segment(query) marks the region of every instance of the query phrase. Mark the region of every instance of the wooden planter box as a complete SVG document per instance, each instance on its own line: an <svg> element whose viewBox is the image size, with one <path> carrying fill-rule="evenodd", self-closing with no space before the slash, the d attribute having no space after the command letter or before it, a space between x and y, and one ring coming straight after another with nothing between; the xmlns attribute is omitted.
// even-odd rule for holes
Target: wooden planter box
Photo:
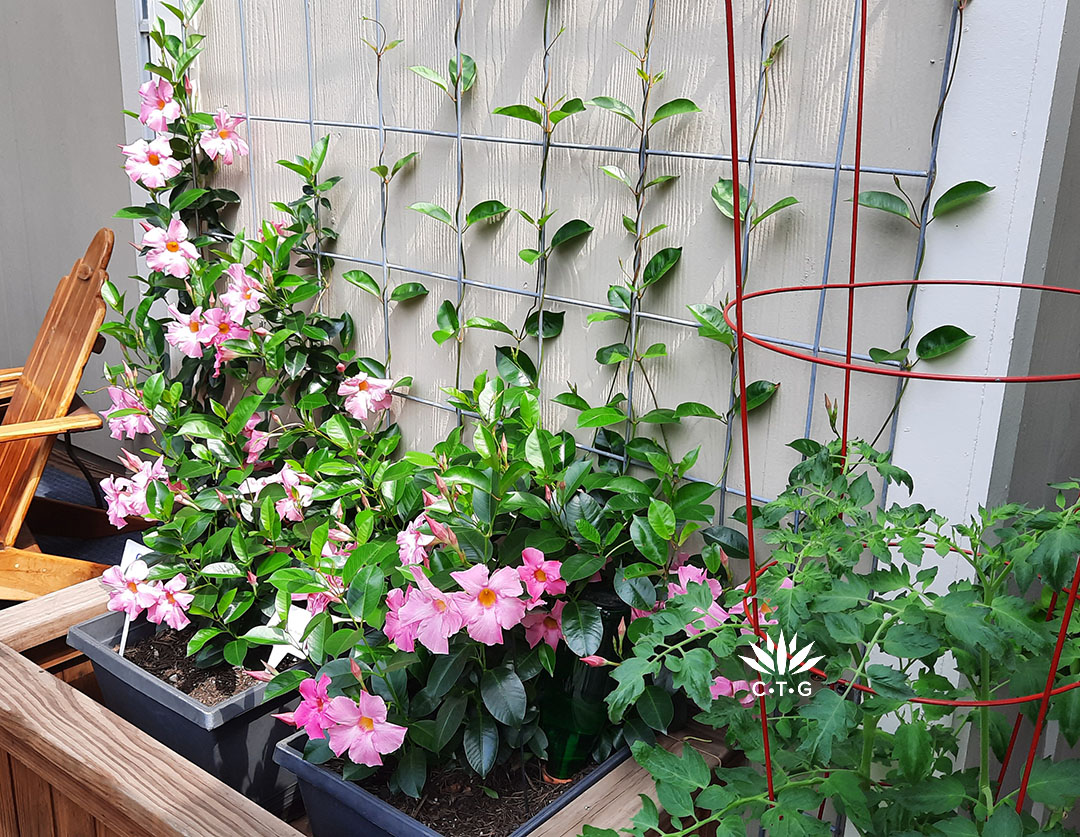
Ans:
<svg viewBox="0 0 1080 837"><path fill-rule="evenodd" d="M104 612L106 598L99 582L94 580L0 611L0 836L5 837L139 837L249 835L299 837L300 833L109 711L78 689L94 692L94 680L88 661L65 644L68 627Z"/></svg>
<svg viewBox="0 0 1080 837"><path fill-rule="evenodd" d="M105 708L94 699L96 684L89 661L65 643L68 628L105 611L106 595L96 579L0 611L0 837L219 837L223 835L303 837L303 833L272 815ZM565 837L580 834L585 824L618 829L627 825L640 808L639 793L656 799L652 778L630 758L532 832L531 837ZM661 737L662 744L672 750L686 740L701 751L712 768L732 756L713 730L691 724L684 733Z"/></svg>

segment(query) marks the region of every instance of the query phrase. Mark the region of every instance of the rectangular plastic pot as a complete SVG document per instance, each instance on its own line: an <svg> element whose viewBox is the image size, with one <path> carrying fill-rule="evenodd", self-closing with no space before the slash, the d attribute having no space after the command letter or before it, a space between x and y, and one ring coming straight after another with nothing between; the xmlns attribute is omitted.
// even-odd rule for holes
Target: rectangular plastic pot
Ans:
<svg viewBox="0 0 1080 837"><path fill-rule="evenodd" d="M123 630L124 614L111 612L70 628L67 643L85 654L91 661L106 707L171 749L273 813L283 817L292 814L297 795L296 780L273 760L275 745L295 730L271 716L273 712L286 711L298 701L293 695L284 695L265 703L262 699L267 684L260 683L214 706L207 706L118 655L114 649ZM132 624L128 640L129 646L153 634L158 627L144 620Z"/></svg>
<svg viewBox="0 0 1080 837"><path fill-rule="evenodd" d="M352 834L368 837L443 837L439 834L390 804L325 767L303 760L303 745L307 737L302 731L278 743L274 756L275 760L298 778L312 833L317 837L337 837ZM525 837L592 786L629 757L629 750L623 747L563 794L516 829L509 837Z"/></svg>

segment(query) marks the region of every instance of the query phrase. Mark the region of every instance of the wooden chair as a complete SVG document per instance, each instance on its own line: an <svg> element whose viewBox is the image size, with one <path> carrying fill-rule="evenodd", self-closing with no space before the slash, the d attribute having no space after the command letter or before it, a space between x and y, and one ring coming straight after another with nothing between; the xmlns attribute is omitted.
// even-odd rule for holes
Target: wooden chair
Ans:
<svg viewBox="0 0 1080 837"><path fill-rule="evenodd" d="M0 425L0 600L27 600L101 575L106 565L42 553L25 525L36 489L57 435L102 427L102 419L77 397L76 391L86 363L95 347L100 348L98 331L107 311L101 293L114 243L113 232L102 228L66 277L62 277L24 368L0 370L0 402L9 402ZM32 520L57 522L55 534L81 537L105 535L104 516L99 510L37 497Z"/></svg>

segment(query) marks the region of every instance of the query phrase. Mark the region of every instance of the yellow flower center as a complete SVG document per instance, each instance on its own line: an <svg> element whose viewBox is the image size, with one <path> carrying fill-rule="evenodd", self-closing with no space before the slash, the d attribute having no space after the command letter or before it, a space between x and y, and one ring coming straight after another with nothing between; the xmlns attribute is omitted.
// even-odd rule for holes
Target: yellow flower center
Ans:
<svg viewBox="0 0 1080 837"><path fill-rule="evenodd" d="M543 621L543 625L546 630L554 630L559 627L558 622L550 615L545 617Z"/></svg>
<svg viewBox="0 0 1080 837"><path fill-rule="evenodd" d="M440 599L435 599L435 607L437 611L441 612L445 612L447 608L446 602Z"/></svg>
<svg viewBox="0 0 1080 837"><path fill-rule="evenodd" d="M537 569L534 575L535 579L540 582L547 582L547 574L541 569Z"/></svg>
<svg viewBox="0 0 1080 837"><path fill-rule="evenodd" d="M162 110L167 104L166 100L159 98L157 104L157 109Z"/></svg>
<svg viewBox="0 0 1080 837"><path fill-rule="evenodd" d="M175 241L168 241L165 246L167 251L175 253L179 250L179 243Z"/></svg>
<svg viewBox="0 0 1080 837"><path fill-rule="evenodd" d="M358 726L362 729L369 732L374 730L374 722L372 718L366 716L362 716L358 722Z"/></svg>
<svg viewBox="0 0 1080 837"><path fill-rule="evenodd" d="M229 131L224 129L218 131L219 137L224 140L228 139L230 135Z"/></svg>
<svg viewBox="0 0 1080 837"><path fill-rule="evenodd" d="M493 590L489 588L483 588L478 595L478 602L485 608L490 608L495 604L497 596Z"/></svg>
<svg viewBox="0 0 1080 837"><path fill-rule="evenodd" d="M192 333L196 333L200 331L201 327L201 323L193 318L189 323L189 329Z"/></svg>
<svg viewBox="0 0 1080 837"><path fill-rule="evenodd" d="M160 156L154 153L149 153L147 159L150 165L157 166L160 164Z"/></svg>
<svg viewBox="0 0 1080 837"><path fill-rule="evenodd" d="M218 324L218 329L220 334L228 334L230 327L228 323L224 322Z"/></svg>
<svg viewBox="0 0 1080 837"><path fill-rule="evenodd" d="M126 586L129 591L133 593L139 592L138 591L137 585L135 581L128 581Z"/></svg>
<svg viewBox="0 0 1080 837"><path fill-rule="evenodd" d="M369 384L367 380L363 380L358 383L357 387L359 391L367 391L369 388Z"/></svg>

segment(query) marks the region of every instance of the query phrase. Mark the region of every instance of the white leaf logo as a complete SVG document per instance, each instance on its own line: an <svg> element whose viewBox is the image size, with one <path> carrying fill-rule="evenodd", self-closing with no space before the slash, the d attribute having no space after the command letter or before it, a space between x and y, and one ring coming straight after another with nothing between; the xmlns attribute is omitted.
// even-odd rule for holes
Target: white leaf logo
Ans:
<svg viewBox="0 0 1080 837"><path fill-rule="evenodd" d="M807 672L824 657L822 656L808 657L813 648L813 641L799 649L797 633L788 643L782 630L776 643L766 634L766 649L756 645L750 647L755 657L744 656L740 658L754 670L766 676L793 676Z"/></svg>

